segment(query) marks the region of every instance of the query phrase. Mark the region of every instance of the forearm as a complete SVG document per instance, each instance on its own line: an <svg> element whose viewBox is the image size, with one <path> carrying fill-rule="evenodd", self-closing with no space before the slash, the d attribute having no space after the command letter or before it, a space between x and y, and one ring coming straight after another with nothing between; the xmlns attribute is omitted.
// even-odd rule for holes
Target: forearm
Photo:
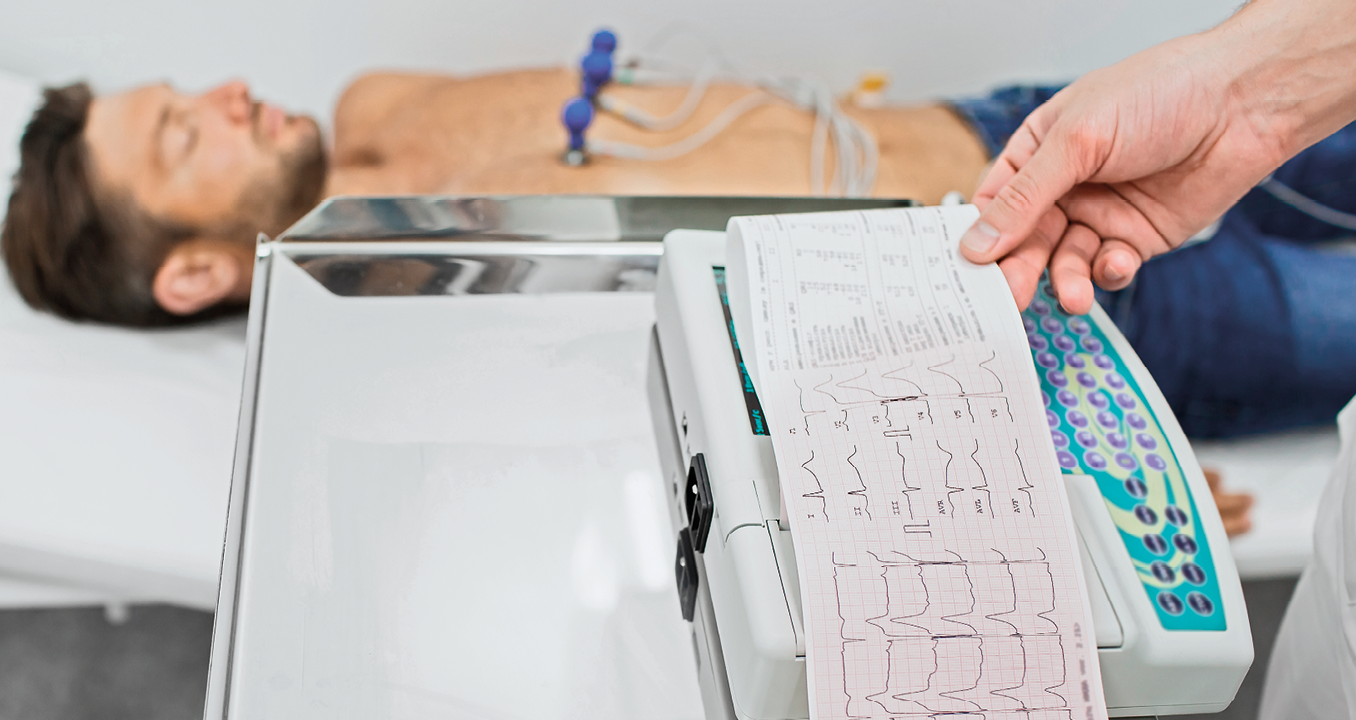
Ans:
<svg viewBox="0 0 1356 720"><path fill-rule="evenodd" d="M1231 110L1276 138L1278 156L1276 165L1356 119L1356 4L1348 0L1255 0L1218 27L1199 36L1203 50L1214 53L1214 66L1228 81Z"/></svg>

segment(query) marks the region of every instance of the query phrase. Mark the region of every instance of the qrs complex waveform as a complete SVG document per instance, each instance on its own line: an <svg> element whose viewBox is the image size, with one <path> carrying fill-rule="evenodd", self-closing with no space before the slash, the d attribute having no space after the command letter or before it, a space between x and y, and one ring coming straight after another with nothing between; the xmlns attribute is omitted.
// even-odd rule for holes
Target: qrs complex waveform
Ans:
<svg viewBox="0 0 1356 720"><path fill-rule="evenodd" d="M1058 625L1048 617L1055 607L1055 581L1044 556L1012 561L996 550L983 560L970 561L954 553L942 558L920 559L897 553L883 558L874 554L834 559L834 585L839 609L843 687L847 717L871 717L881 712L897 716L974 714L978 717L1028 717L1030 713L1067 713L1065 651Z"/></svg>

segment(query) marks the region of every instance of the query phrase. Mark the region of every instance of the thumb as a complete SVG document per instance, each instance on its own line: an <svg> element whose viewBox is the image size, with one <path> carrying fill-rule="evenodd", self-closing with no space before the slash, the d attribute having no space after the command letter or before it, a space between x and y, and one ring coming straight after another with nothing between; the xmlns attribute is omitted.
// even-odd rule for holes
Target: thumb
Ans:
<svg viewBox="0 0 1356 720"><path fill-rule="evenodd" d="M1028 162L1022 163L1017 159L1022 155L1019 138L1015 136L996 161L994 170L986 180L985 185L977 195L977 200L992 193L992 199L984 205L980 217L960 240L962 252L968 260L981 264L995 261L1007 255L1031 235L1043 215L1080 181L1076 151L1062 133L1048 137L1042 143L1029 136L1025 142L1039 142Z"/></svg>

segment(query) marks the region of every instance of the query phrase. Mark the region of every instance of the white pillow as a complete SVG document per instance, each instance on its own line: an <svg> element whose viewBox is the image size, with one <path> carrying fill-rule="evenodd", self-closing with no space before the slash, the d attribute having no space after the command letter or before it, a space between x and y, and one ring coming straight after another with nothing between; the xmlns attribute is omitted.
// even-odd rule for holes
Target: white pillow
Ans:
<svg viewBox="0 0 1356 720"><path fill-rule="evenodd" d="M19 142L23 132L41 98L40 84L33 80L0 70L0 189L0 223L2 223L7 210L11 179L19 166Z"/></svg>

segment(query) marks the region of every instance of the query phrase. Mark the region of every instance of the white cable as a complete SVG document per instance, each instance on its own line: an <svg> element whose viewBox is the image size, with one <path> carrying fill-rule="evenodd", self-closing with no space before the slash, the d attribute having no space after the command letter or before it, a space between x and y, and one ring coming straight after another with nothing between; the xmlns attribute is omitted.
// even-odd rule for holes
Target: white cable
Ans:
<svg viewBox="0 0 1356 720"><path fill-rule="evenodd" d="M587 141L586 146L588 151L595 154L647 161L658 161L676 158L697 149L716 136L742 115L758 107L774 102L776 98L761 90L757 90L730 104L725 110L700 130L672 144L652 148L632 144L607 141Z"/></svg>
<svg viewBox="0 0 1356 720"><path fill-rule="evenodd" d="M677 157L701 147L744 114L777 98L815 115L810 152L811 193L816 195L827 194L854 197L868 196L874 188L879 161L879 148L870 132L844 112L827 87L797 78L779 79L742 67L725 57L713 43L696 31L676 23L665 27L648 43L644 54L636 56L623 65L633 72L641 69L669 73L676 79L682 75L682 66L648 54L679 33L692 35L705 47L708 57L693 75L684 101L668 116L658 117L602 95L598 99L600 107L646 129L660 131L674 129L692 115L713 80L724 77L761 89L734 102L704 128L672 144L655 148L604 141L592 141L587 146L595 153L639 160L662 160ZM826 156L831 143L835 156L831 174L826 182Z"/></svg>
<svg viewBox="0 0 1356 720"><path fill-rule="evenodd" d="M601 108L641 127L652 131L661 132L675 129L688 119L699 105L711 81L719 70L715 63L707 63L690 86L683 100L675 110L666 116L656 117L638 108L601 93L596 99Z"/></svg>
<svg viewBox="0 0 1356 720"><path fill-rule="evenodd" d="M1268 176L1258 185L1263 189L1285 204L1311 217L1339 228L1356 231L1356 215L1343 212L1330 207L1312 199L1276 180L1272 176Z"/></svg>
<svg viewBox="0 0 1356 720"><path fill-rule="evenodd" d="M816 113L815 124L812 134L810 154L811 194L816 196L824 194L824 169L827 138L829 127L827 119L823 115Z"/></svg>

